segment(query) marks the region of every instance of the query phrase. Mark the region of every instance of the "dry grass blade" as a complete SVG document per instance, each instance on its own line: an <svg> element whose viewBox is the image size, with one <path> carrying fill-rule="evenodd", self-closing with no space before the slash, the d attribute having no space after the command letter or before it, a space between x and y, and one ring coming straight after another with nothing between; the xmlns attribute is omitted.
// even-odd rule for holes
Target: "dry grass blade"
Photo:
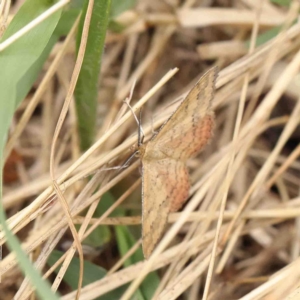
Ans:
<svg viewBox="0 0 300 300"><path fill-rule="evenodd" d="M146 299L276 300L299 299L300 209L300 135L299 126L300 104L299 72L300 66L300 24L297 20L300 3L296 0L287 8L268 0L214 1L187 0L183 1L137 0L135 5L114 18L107 35L101 73L97 113L99 122L94 144L84 153L79 153L77 127L79 122L71 102L84 51L89 20L87 18L77 61L74 44L75 24L69 34L58 42L45 64L42 74L16 112L6 148L7 164L3 173L15 181L5 181L3 203L8 216L7 224L22 242L22 248L31 258L34 265L61 295L63 300L97 298L102 296L124 300L141 295ZM163 123L164 143L177 141L176 125L170 117L203 73L217 65L220 71L216 83L216 92L212 105L215 116L215 129L210 143L202 153L186 161L190 177L188 200L178 212L167 214L165 231L148 259L142 260L142 233L138 228L146 220L142 218L140 186L141 182L140 161L137 157L125 167L121 167L137 148L138 130L134 115L142 108L142 121L145 147L156 147L153 143ZM6 236L0 230L0 242L3 252L0 268L1 283L0 298L27 299L34 296L35 290L19 272L16 258L6 247ZM172 200L180 198L178 192L187 182L166 166L159 171L169 176L168 187L179 188ZM153 203L164 202L164 190L158 188L147 194L148 208L159 210ZM86 272L97 275L80 277L78 287L73 281L75 272L82 275L83 253ZM163 153L175 161L176 145L175 149L161 147ZM183 138L188 153L193 145L185 131ZM147 171L150 179L159 178L149 163ZM49 264L57 249L64 252ZM17 0L12 7L11 14L21 1ZM0 11L5 13L4 4L0 4ZM94 1L89 1L89 13Z"/></svg>
<svg viewBox="0 0 300 300"><path fill-rule="evenodd" d="M74 225L72 219L69 206L56 180L54 169L55 165L54 160L57 140L59 135L72 99L76 84L79 74L83 60L87 41L92 12L94 1L93 0L89 1L89 2L84 23L81 41L76 62L75 65L69 89L54 133L53 141L51 146L50 161L50 174L52 181L53 188L56 193L58 198L60 201L66 215L68 222L69 227L70 227L79 256L80 262L80 266L78 284L78 288L77 293L75 299L79 299L83 280L83 276L84 266L82 244L81 246L80 238ZM59 283L66 269L61 268L62 272L58 274L57 278ZM57 282L54 282L53 289L56 290L58 286ZM67 261L64 262L68 265Z"/></svg>

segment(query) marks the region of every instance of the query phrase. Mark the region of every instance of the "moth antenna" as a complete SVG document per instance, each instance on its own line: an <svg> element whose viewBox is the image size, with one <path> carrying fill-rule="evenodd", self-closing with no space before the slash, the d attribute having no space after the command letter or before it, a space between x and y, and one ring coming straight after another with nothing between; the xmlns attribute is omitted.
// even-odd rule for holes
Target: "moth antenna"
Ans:
<svg viewBox="0 0 300 300"><path fill-rule="evenodd" d="M120 168L121 169L126 168L130 165L129 164L139 151L140 150L137 150L133 152L126 160Z"/></svg>
<svg viewBox="0 0 300 300"><path fill-rule="evenodd" d="M135 88L136 80L134 80L130 90L129 96L127 97L123 100L123 104L117 115L115 119L115 122L119 120L124 114L126 111L128 104L129 103L131 102L134 89Z"/></svg>
<svg viewBox="0 0 300 300"><path fill-rule="evenodd" d="M139 151L140 150L136 150L130 155L122 165L118 166L110 167L106 168L102 168L93 172L90 173L82 177L85 178L95 174L105 171L108 171L115 170L119 171L128 167L129 165L129 164ZM117 173L118 175L118 172Z"/></svg>
<svg viewBox="0 0 300 300"><path fill-rule="evenodd" d="M139 114L139 120L138 135L138 146L141 146L143 143L145 135L144 134L141 124L142 122L141 123L142 115L142 109L140 109Z"/></svg>
<svg viewBox="0 0 300 300"><path fill-rule="evenodd" d="M133 109L127 100L127 98L124 102L128 107L132 113L133 116L138 126L138 145L139 147L142 143L145 135L141 125L141 108L140 111L140 119L139 121ZM141 137L142 135L142 139Z"/></svg>

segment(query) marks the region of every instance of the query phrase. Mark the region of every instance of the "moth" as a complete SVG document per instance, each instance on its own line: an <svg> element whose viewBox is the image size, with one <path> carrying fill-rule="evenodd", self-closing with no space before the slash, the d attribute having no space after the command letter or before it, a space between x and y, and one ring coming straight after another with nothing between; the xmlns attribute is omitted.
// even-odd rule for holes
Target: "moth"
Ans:
<svg viewBox="0 0 300 300"><path fill-rule="evenodd" d="M161 237L168 221L168 216L170 212L175 212L180 209L188 198L190 185L188 171L186 165L187 160L195 155L206 146L212 136L214 124L214 114L212 110L212 102L214 95L217 72L217 68L215 67L205 73L194 86L176 110L153 137L147 143L140 145L138 150L141 161L142 169L142 246L145 259L150 256Z"/></svg>

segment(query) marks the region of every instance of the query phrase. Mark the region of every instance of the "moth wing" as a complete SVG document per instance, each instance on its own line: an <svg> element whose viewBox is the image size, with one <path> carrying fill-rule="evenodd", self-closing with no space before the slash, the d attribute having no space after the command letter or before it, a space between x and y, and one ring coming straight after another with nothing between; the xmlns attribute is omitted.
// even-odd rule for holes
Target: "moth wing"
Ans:
<svg viewBox="0 0 300 300"><path fill-rule="evenodd" d="M217 68L215 67L206 72L199 80L176 110L161 128L157 135L149 142L158 150L175 159L185 160L200 151L205 146L212 135L213 125L212 101L214 96L215 86L215 82L217 74Z"/></svg>
<svg viewBox="0 0 300 300"><path fill-rule="evenodd" d="M157 160L149 160L145 157L142 161L142 229L143 251L145 258L149 257L153 251L154 248L159 241L167 224L169 212L178 210L188 197L189 189L189 179L187 170L184 163L171 159Z"/></svg>

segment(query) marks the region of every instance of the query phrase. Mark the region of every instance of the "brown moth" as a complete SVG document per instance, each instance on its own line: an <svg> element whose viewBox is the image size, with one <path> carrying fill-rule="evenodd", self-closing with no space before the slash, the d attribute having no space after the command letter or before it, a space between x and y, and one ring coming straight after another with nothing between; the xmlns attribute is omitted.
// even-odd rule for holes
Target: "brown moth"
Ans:
<svg viewBox="0 0 300 300"><path fill-rule="evenodd" d="M142 245L145 258L148 258L161 237L167 223L169 212L174 212L181 208L188 197L190 185L188 172L185 161L202 150L211 138L214 124L214 114L212 110L212 102L214 95L217 72L217 68L215 67L205 73L191 90L177 109L166 122L162 125L157 134L152 137L149 142L140 146L138 150L142 165Z"/></svg>

